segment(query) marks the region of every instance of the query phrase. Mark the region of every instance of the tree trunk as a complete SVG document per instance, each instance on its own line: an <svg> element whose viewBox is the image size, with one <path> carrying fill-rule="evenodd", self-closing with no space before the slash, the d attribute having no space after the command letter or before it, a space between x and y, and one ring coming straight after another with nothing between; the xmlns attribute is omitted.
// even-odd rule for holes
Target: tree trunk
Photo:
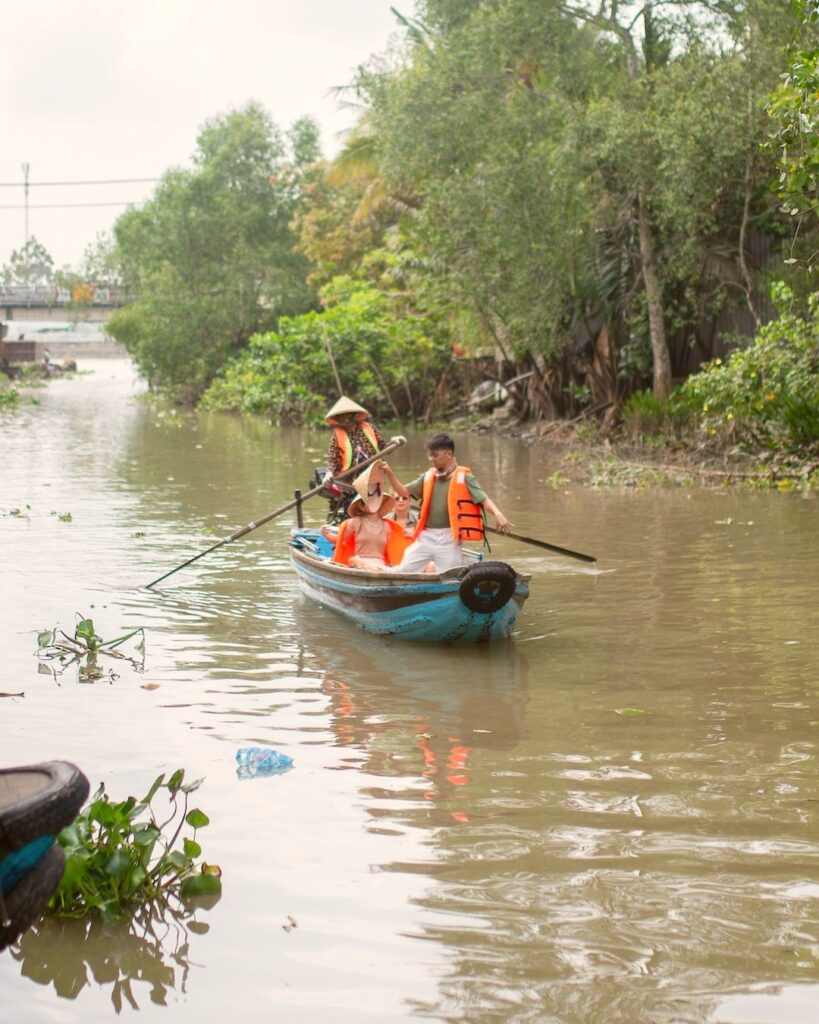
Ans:
<svg viewBox="0 0 819 1024"><path fill-rule="evenodd" d="M638 218L641 264L648 306L649 326L653 358L653 392L658 397L664 399L669 397L672 387L671 364L665 329L661 286L657 274L655 260L654 246L644 192L641 188L638 192Z"/></svg>

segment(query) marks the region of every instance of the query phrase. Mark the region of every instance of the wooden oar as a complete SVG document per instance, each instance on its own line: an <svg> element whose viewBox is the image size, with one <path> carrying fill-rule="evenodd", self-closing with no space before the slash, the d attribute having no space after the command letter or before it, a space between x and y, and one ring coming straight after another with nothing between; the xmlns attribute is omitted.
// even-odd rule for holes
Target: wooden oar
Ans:
<svg viewBox="0 0 819 1024"><path fill-rule="evenodd" d="M251 523L179 565L146 585L147 590L163 580L213 551L244 536L308 499L318 494L333 482L342 481L351 476L358 473L369 465L381 459L395 449L406 443L404 438L400 438L387 446L381 451L340 474L331 481L324 483L293 499L259 519Z"/></svg>
<svg viewBox="0 0 819 1024"><path fill-rule="evenodd" d="M485 530L492 533L555 552L572 558L591 563L596 562L596 557L551 544L541 540L518 534L511 532L503 532L487 525Z"/></svg>

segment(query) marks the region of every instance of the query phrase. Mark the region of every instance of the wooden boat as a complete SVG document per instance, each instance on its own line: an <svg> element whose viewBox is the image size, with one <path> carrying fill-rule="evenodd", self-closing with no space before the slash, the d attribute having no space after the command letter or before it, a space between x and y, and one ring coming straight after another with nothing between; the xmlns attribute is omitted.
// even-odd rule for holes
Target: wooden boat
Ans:
<svg viewBox="0 0 819 1024"><path fill-rule="evenodd" d="M477 643L507 638L529 593L527 584L530 577L521 575L504 562L482 560L477 554L469 555L471 563L439 574L370 572L336 564L331 561L332 547L316 530L296 529L291 536L290 557L304 594L313 600L340 613L367 632L435 643Z"/></svg>

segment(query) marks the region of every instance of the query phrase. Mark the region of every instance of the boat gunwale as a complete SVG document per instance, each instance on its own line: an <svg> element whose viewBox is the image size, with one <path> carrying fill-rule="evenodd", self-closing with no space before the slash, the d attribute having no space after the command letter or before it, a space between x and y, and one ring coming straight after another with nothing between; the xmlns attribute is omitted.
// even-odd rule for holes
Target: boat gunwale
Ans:
<svg viewBox="0 0 819 1024"><path fill-rule="evenodd" d="M463 566L448 570L440 574L422 573L374 572L333 562L327 558L300 548L291 542L290 547L291 559L304 561L308 565L342 581L368 587L380 586L391 591L401 585L422 584L427 588L437 584L448 584L459 588L464 575L463 570L471 567ZM522 574L510 566L515 573L517 584L527 586L531 578L531 574ZM475 565L486 564L478 561ZM353 580L348 579L352 574Z"/></svg>

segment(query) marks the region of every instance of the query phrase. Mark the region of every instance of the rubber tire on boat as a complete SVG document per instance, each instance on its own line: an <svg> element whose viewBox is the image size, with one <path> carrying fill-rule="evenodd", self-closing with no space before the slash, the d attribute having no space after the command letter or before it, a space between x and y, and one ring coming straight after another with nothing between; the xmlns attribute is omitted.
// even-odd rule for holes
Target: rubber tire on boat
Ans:
<svg viewBox="0 0 819 1024"><path fill-rule="evenodd" d="M56 760L37 764L0 769L0 861L8 851L19 849L38 837L47 834L54 835L73 821L88 796L90 789L88 780L78 767L69 762Z"/></svg>
<svg viewBox="0 0 819 1024"><path fill-rule="evenodd" d="M459 595L462 602L469 610L478 613L491 613L499 610L506 605L516 591L516 573L508 564L497 561L479 563L469 568L462 579L459 590Z"/></svg>
<svg viewBox="0 0 819 1024"><path fill-rule="evenodd" d="M50 897L61 881L65 868L65 856L61 847L54 842L37 865L24 876L3 898L5 917L0 923L0 950L15 942L20 936L43 912Z"/></svg>

